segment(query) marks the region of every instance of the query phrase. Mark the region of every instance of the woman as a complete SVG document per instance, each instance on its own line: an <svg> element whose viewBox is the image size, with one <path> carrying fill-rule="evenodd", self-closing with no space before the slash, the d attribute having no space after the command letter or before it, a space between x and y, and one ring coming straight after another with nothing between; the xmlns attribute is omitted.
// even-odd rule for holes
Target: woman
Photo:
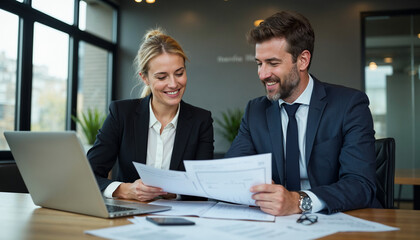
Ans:
<svg viewBox="0 0 420 240"><path fill-rule="evenodd" d="M185 63L187 58L181 47L174 39L158 30L152 30L147 33L136 57L137 71L145 86L140 99L123 100L112 102L109 108L109 114L98 134L94 145L89 151L87 155L100 187L106 197L114 197L144 201L150 200L158 196L167 197L168 193L159 188L144 185L132 163L133 161L143 163L157 168L186 171L182 160L201 159L213 159L214 145L212 120L210 112L190 105L182 101L187 82ZM118 163L118 172L117 181L108 180L108 173L117 161Z"/></svg>

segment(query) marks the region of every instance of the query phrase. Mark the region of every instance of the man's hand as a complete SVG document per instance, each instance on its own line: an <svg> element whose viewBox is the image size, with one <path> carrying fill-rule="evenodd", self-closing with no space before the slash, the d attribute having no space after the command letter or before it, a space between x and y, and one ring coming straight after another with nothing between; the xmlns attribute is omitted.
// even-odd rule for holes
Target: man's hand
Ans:
<svg viewBox="0 0 420 240"><path fill-rule="evenodd" d="M164 195L168 194L165 192L160 188L144 185L141 179L137 179L134 183L123 183L114 191L113 196L113 197L117 197L125 199L134 199L140 201L148 201L153 199L158 196Z"/></svg>
<svg viewBox="0 0 420 240"><path fill-rule="evenodd" d="M289 215L298 213L302 213L299 207L299 194L296 192L291 192L289 191L281 185L271 184L263 184L251 187L250 191L254 193L252 197L256 201L256 205L260 207L262 211L263 211L272 215L279 216Z"/></svg>

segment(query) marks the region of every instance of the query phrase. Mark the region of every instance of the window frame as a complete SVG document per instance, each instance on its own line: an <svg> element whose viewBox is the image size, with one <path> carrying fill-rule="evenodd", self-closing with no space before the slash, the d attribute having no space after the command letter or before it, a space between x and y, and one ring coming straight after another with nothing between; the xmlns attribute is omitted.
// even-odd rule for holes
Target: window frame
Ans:
<svg viewBox="0 0 420 240"><path fill-rule="evenodd" d="M23 3L13 0L0 0L0 9L19 16L18 44L16 82L15 130L22 131L29 131L31 123L32 80L34 23L37 22L65 33L69 35L68 83L67 91L66 121L65 125L66 130L76 130L76 123L71 119L71 115L77 116L78 67L79 65L79 43L82 41L103 49L109 53L108 62L108 95L106 100L107 106L110 101L115 99L116 70L118 38L119 6L111 0L98 0L114 9L112 36L112 41L107 40L88 32L79 29L79 2L82 0L74 0L74 23L71 25L57 19L31 7L31 0L24 0ZM0 161L9 160L14 160L11 151L0 150Z"/></svg>

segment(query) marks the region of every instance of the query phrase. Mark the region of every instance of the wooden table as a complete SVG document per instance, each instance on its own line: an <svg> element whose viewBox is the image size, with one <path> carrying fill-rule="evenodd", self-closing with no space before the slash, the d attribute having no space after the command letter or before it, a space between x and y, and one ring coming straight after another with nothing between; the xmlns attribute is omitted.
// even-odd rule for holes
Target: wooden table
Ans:
<svg viewBox="0 0 420 240"><path fill-rule="evenodd" d="M395 174L395 184L409 185L413 185L413 208L416 210L420 210L420 169L396 169Z"/></svg>
<svg viewBox="0 0 420 240"><path fill-rule="evenodd" d="M90 235L84 234L85 230L96 229L129 224L132 224L125 218L115 219L111 220L48 209L35 206L28 194L0 192L0 239L6 239L10 240L19 239L40 239L44 240L53 239L100 239ZM370 233L356 232L333 234L322 239L407 239L418 239L420 235L420 211L411 210L387 209L363 209L346 212L353 216L385 224L390 226L399 227L400 231Z"/></svg>

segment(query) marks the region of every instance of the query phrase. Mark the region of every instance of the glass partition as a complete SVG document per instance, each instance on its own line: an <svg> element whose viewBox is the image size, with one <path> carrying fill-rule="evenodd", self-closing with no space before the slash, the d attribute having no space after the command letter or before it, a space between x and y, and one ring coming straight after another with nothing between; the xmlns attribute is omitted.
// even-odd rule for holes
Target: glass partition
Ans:
<svg viewBox="0 0 420 240"><path fill-rule="evenodd" d="M364 29L363 35L364 57L364 68L365 88L371 102L370 107L373 115L376 138L393 137L396 142L396 169L409 169L420 168L420 79L419 75L420 65L420 13L413 12L401 13L392 13L386 14L380 14L370 13L362 18ZM409 192L404 190L403 198L411 198L411 187Z"/></svg>

